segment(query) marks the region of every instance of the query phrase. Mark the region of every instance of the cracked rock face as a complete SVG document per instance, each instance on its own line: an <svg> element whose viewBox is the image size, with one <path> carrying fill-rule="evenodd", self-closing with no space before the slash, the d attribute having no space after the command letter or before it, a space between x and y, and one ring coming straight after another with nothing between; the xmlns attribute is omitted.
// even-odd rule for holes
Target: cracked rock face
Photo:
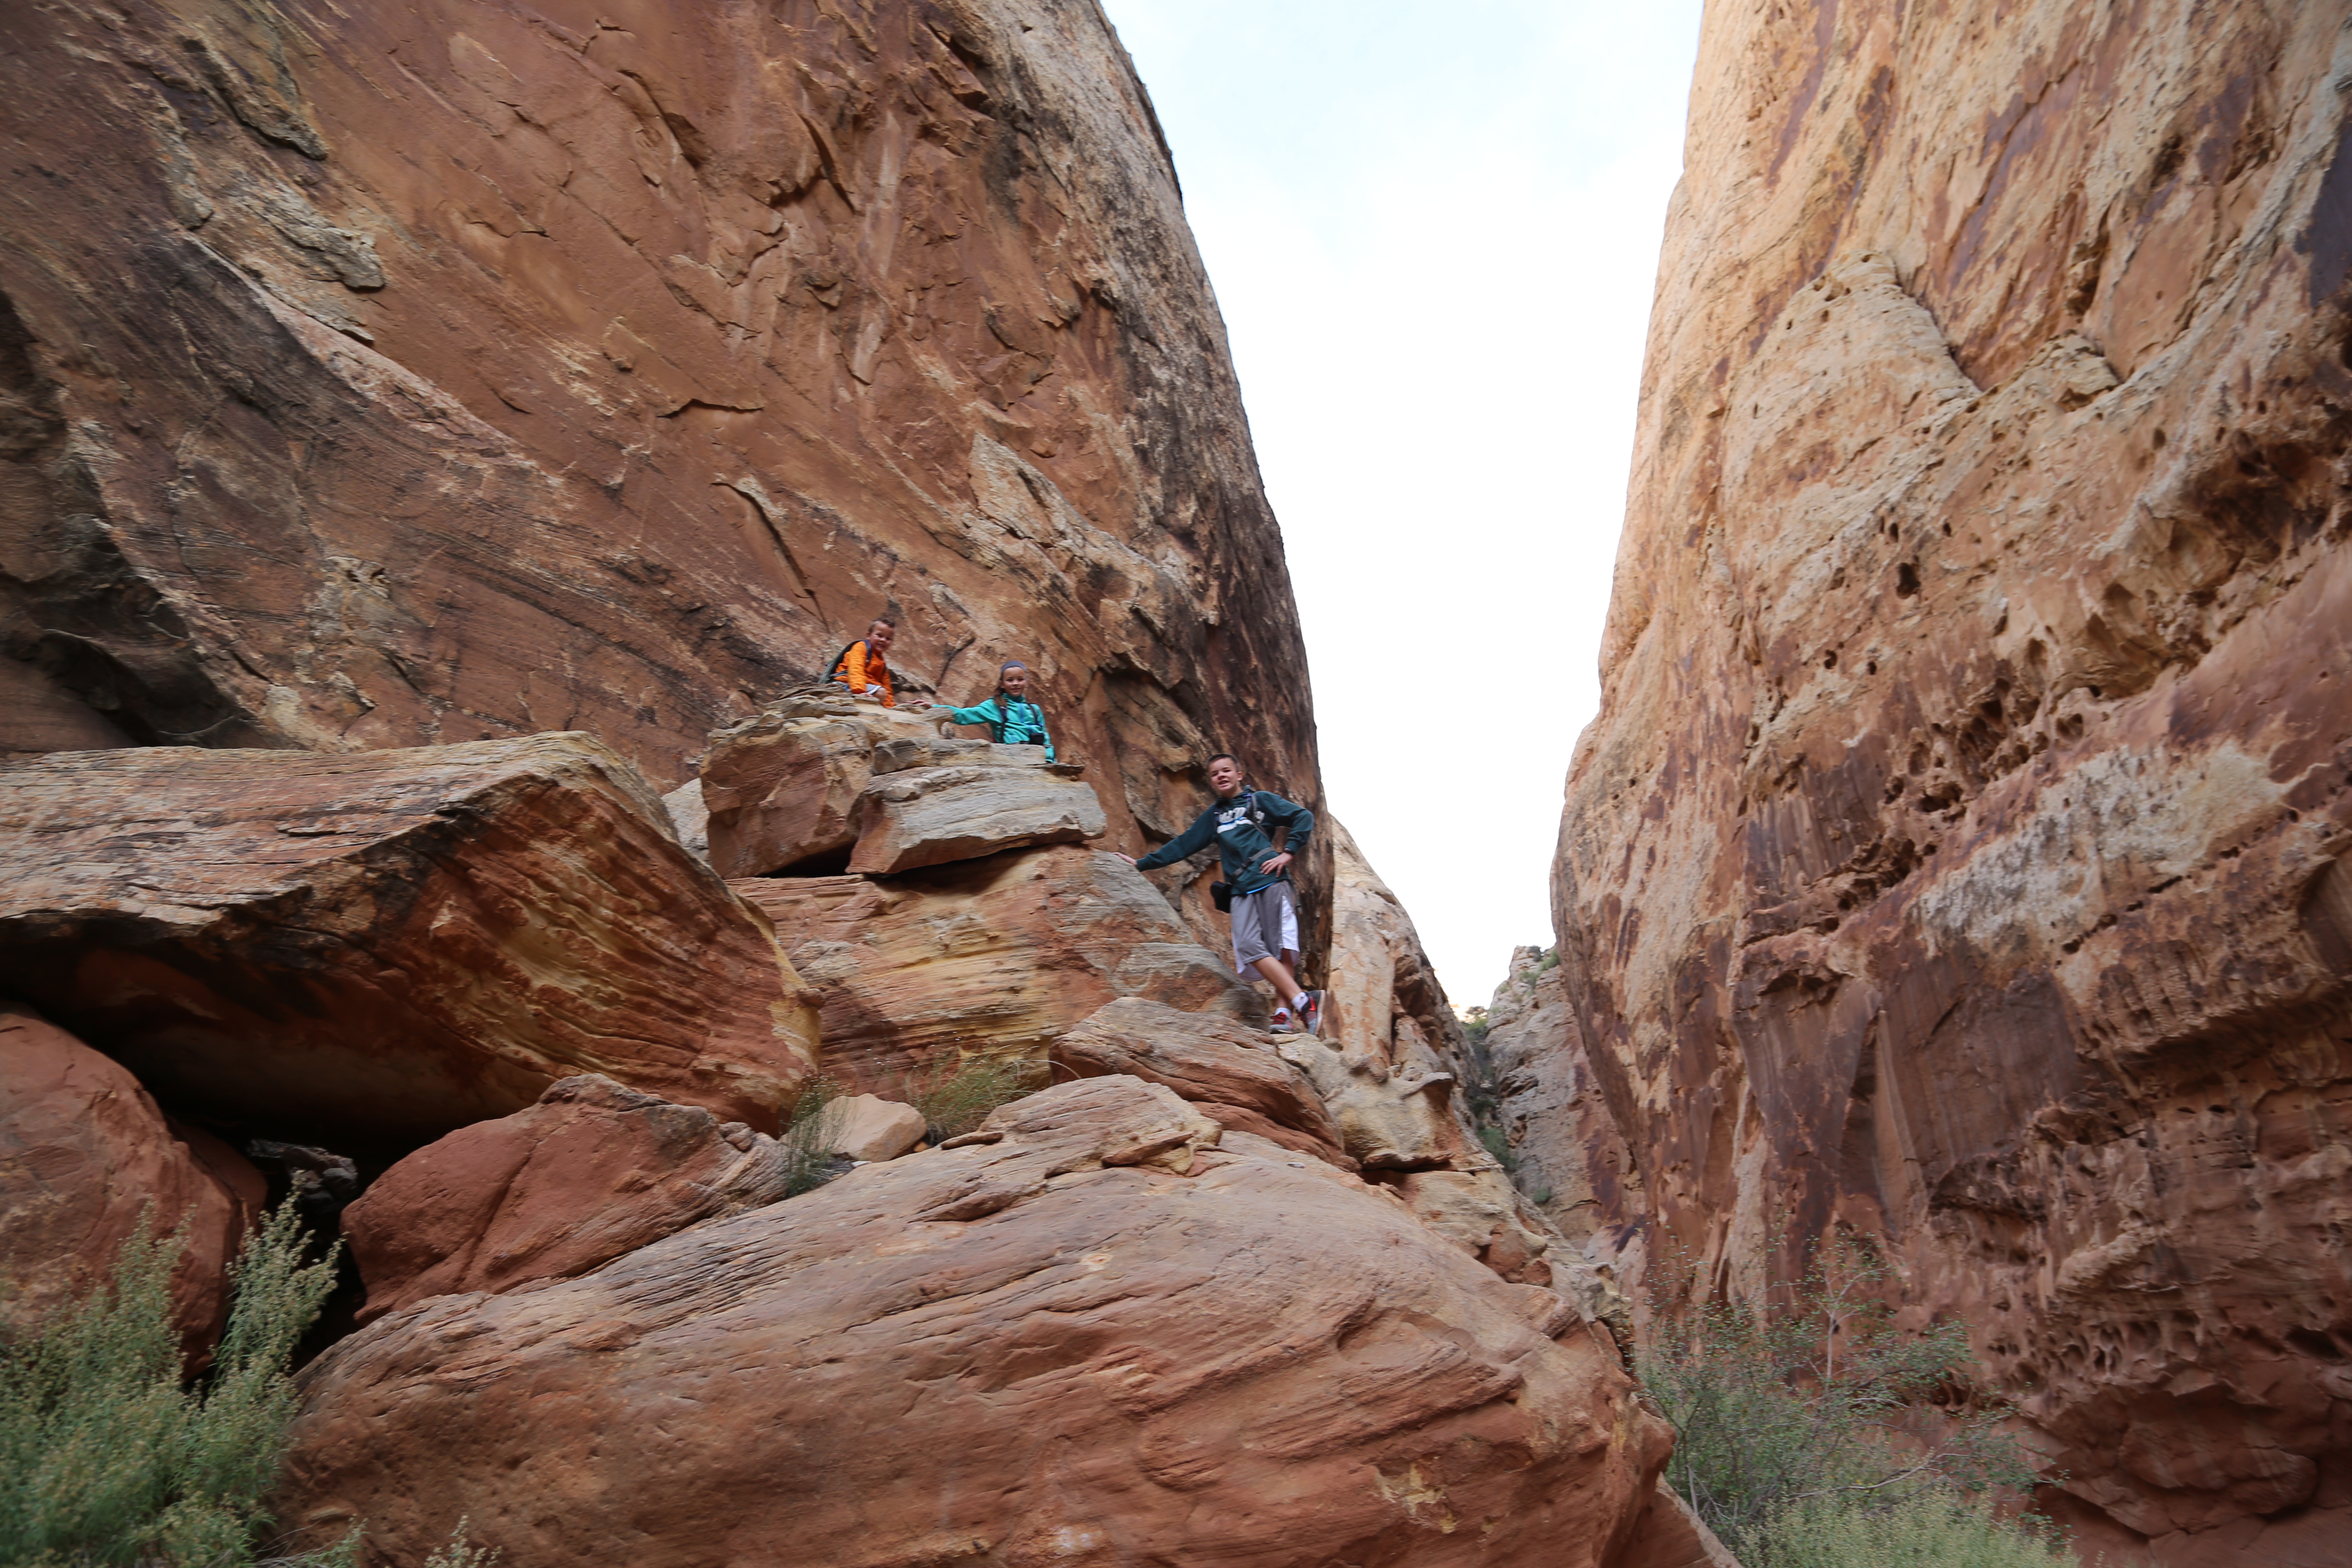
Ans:
<svg viewBox="0 0 2352 1568"><path fill-rule="evenodd" d="M1026 660L1064 755L1095 760L1088 781L1120 849L1179 832L1202 804L1204 753L1234 748L1270 788L1317 804L1314 723L1295 608L1216 312L1149 100L1092 0L471 4L342 7L314 0L71 0L0 16L1 233L40 237L0 258L0 751L170 743L337 750L457 742L562 728L594 731L668 788L711 731L825 668L877 613L897 613L901 687L977 701L1006 658Z"/></svg>
<svg viewBox="0 0 2352 1568"><path fill-rule="evenodd" d="M1640 1408L1609 1344L1552 1292L1502 1281L1352 1176L1240 1133L1241 1154L1215 1148L1220 1131L1165 1088L1118 1075L1063 1085L1003 1108L959 1145L860 1168L815 1193L651 1245L588 1275L515 1295L443 1297L373 1323L311 1364L278 1512L288 1524L322 1533L361 1516L384 1561L409 1561L442 1540L459 1513L509 1561L661 1565L766 1560L902 1565L962 1560L1022 1568L1138 1562L1315 1568L1335 1561L1599 1568L1634 1549L1666 1443L1664 1425Z"/></svg>
<svg viewBox="0 0 2352 1568"><path fill-rule="evenodd" d="M1050 1043L1116 997L1143 995L1187 1011L1214 1011L1261 1027L1266 1013L1259 994L1236 984L1228 961L1201 946L1141 873L1109 855L1072 846L1002 853L877 880L855 876L740 879L729 886L770 919L792 963L816 993L826 1068L862 1088L896 1097L961 1054L1043 1058Z"/></svg>
<svg viewBox="0 0 2352 1568"><path fill-rule="evenodd" d="M1565 1237L1612 1256L1624 1245L1620 1226L1639 1225L1643 1213L1640 1184L1628 1182L1626 1153L1588 1057L1559 966L1543 967L1544 950L1524 945L1514 952L1510 973L1490 998L1482 1061L1467 1059L1466 1069L1492 1082L1500 1126L1512 1156L1517 1184Z"/></svg>
<svg viewBox="0 0 2352 1568"><path fill-rule="evenodd" d="M2000 26L1885 4L1709 8L1685 165L1663 256L1625 537L1603 657L1604 707L1573 763L1555 883L1563 995L1651 1215L1682 1246L1754 1291L1796 1255L1781 1245L1838 1225L1884 1236L1903 1264L1906 1310L1964 1319L1992 1383L2017 1399L2089 1541L2174 1564L2300 1562L2352 1529L2352 1261L2342 1242L2352 1141L2352 656L2346 451L2352 418L2347 5L2012 9Z"/></svg>

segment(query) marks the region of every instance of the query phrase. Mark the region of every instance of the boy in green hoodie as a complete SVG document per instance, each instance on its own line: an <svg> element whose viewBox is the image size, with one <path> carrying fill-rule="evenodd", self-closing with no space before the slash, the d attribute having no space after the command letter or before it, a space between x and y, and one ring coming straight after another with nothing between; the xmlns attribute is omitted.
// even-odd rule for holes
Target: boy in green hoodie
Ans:
<svg viewBox="0 0 2352 1568"><path fill-rule="evenodd" d="M1231 895L1230 914L1235 972L1246 980L1253 969L1275 986L1277 1005L1273 1025L1277 1032L1319 1033L1322 1021L1322 995L1300 989L1295 977L1299 956L1297 915L1287 869L1312 833L1315 819L1311 810L1270 793L1245 788L1243 769L1232 754L1222 753L1209 760L1209 781L1218 798L1181 835L1143 858L1119 857L1146 871L1169 865L1216 845Z"/></svg>

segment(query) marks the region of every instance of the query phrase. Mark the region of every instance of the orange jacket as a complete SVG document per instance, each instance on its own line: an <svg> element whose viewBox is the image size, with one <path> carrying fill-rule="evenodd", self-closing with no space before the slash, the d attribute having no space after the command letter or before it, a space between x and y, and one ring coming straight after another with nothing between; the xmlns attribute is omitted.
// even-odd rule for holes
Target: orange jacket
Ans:
<svg viewBox="0 0 2352 1568"><path fill-rule="evenodd" d="M853 694L861 694L870 686L879 689L881 705L895 708L895 698L890 674L883 655L872 652L866 639L859 639L849 646L833 672L833 679L845 683Z"/></svg>

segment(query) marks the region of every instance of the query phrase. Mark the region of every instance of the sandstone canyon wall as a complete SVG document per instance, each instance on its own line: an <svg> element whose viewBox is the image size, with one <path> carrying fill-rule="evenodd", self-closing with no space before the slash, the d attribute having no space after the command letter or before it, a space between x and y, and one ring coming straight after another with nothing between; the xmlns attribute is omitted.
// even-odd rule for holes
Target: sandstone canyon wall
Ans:
<svg viewBox="0 0 2352 1568"><path fill-rule="evenodd" d="M2340 1563L2352 1522L2352 559L2345 500L2352 414L2352 10L2338 0L1937 6L1853 0L1796 7L1728 0L1707 7L1682 184L1672 205L1651 331L1627 524L1602 658L1604 707L1573 761L1553 886L1568 1026L1554 1039L1598 1085L1634 1172L1610 1221L1647 1204L1646 1248L1687 1253L1707 1288L1754 1293L1797 1268L1807 1240L1836 1227L1884 1240L1910 1315L1956 1314L2092 1543L2149 1551L2160 1563Z"/></svg>
<svg viewBox="0 0 2352 1568"><path fill-rule="evenodd" d="M1231 746L1274 788L1314 801L1318 781L1306 665L1276 528L1261 489L1221 325L1149 99L1093 0L887 0L884 3L331 5L304 0L140 0L6 8L0 204L0 748L19 752L128 744L355 749L465 742L558 729L593 731L668 788L715 728L823 667L886 605L899 616L902 684L975 701L1006 657L1030 660L1066 750L1086 757L1120 848L1181 829L1197 803L1201 752Z"/></svg>

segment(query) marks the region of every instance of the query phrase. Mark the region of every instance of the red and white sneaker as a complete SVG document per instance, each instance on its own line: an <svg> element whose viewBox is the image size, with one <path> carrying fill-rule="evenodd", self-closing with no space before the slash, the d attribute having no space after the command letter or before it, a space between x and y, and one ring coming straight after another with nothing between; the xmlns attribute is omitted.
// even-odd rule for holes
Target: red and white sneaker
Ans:
<svg viewBox="0 0 2352 1568"><path fill-rule="evenodd" d="M1269 1026L1269 1033L1285 1034L1295 1032L1290 1010L1286 1007L1277 1007L1273 1013Z"/></svg>
<svg viewBox="0 0 2352 1568"><path fill-rule="evenodd" d="M1311 1037L1319 1037L1323 1025L1325 992L1318 990L1306 992L1306 1001L1300 1011L1299 1031Z"/></svg>

